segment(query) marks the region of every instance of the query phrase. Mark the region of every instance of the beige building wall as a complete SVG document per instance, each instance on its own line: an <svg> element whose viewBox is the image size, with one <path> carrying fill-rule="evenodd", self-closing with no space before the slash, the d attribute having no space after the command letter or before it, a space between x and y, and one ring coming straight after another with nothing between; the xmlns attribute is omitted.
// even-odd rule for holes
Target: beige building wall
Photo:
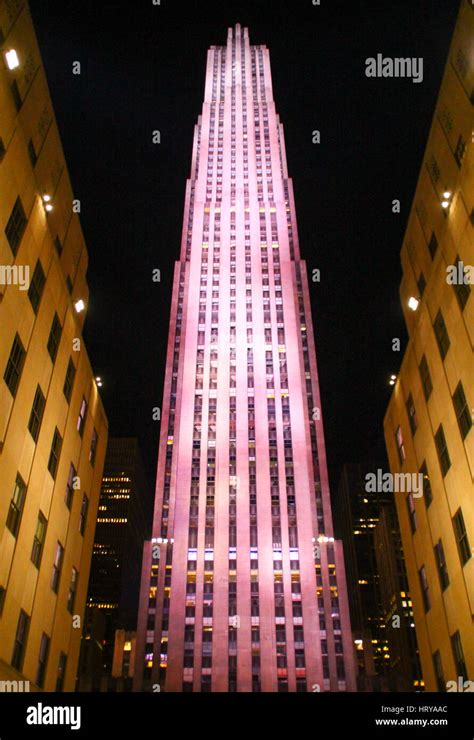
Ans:
<svg viewBox="0 0 474 740"><path fill-rule="evenodd" d="M454 285L448 282L448 269L459 260L466 266L474 266L474 146L473 142L474 118L474 9L471 3L463 0L446 67L401 253L403 272L400 295L409 334L409 341L384 421L385 438L392 472L425 473L425 489L421 498L395 492L424 678L427 691L436 691L452 681L474 680L474 432L471 427L474 410L474 267L469 285L467 270L462 284ZM411 296L420 302L414 312L407 305ZM424 590L428 603L424 604Z"/></svg>
<svg viewBox="0 0 474 740"><path fill-rule="evenodd" d="M73 196L42 63L28 7L24 1L0 1L0 137L0 282L0 324L0 679L27 679L33 688L74 690L96 517L107 438L107 421L81 334L85 311L78 313L74 304L82 298L87 310L88 292L86 277L88 258L78 216L73 210ZM18 475L27 487L16 533L11 531L12 500ZM32 409L38 385L46 401L38 433L30 433ZM30 291L10 282L16 277L1 271L5 266L30 267ZM25 351L16 386L13 390L11 354L16 335ZM12 663L21 609L29 617L21 657ZM46 532L37 564L32 561L33 544L40 511L46 521ZM54 361L47 349L55 313L61 326L60 339ZM53 566L58 541L64 549L57 593L52 588ZM34 271L39 259L44 275L44 286L35 312ZM56 428L62 439L56 471L51 463L51 447ZM67 368L72 361L76 372L69 400L64 390ZM71 609L67 609L73 568L78 572L76 594ZM70 507L65 500L72 463L76 471L76 488L70 494ZM43 672L39 668L43 632L50 638ZM9 70L4 53L13 48L17 53L19 66ZM78 430L78 419L83 398L88 404L82 435ZM44 195L50 196L51 212L45 209ZM14 207L20 197L23 215Z"/></svg>

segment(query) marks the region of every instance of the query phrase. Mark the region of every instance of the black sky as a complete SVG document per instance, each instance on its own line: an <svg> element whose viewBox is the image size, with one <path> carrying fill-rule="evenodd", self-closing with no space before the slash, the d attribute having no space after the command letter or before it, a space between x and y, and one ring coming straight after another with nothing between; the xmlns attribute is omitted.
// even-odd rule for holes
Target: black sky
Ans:
<svg viewBox="0 0 474 740"><path fill-rule="evenodd" d="M265 44L270 48L275 102L284 125L289 169L294 184L301 251L309 269L321 269L321 284L310 284L331 484L334 493L343 462L384 456L382 422L389 395L387 376L398 369L403 354L390 350L393 336L407 341L397 292L401 276L399 253L458 9L457 0L363 1L322 0L319 8L309 0L162 1L157 7L151 1L29 0L74 191L82 203L82 223L90 258L88 277L91 295L84 335L95 372L104 376L103 398L112 435L132 435L140 438L150 477L154 477L159 427L152 419L152 407L161 406L173 263L179 255L185 184L190 168L194 124L202 106L207 48L226 43L226 28L238 22L249 27L250 43ZM379 53L393 57L424 57L424 80L419 85L408 79L366 79L365 59ZM162 282L156 285L151 279L153 267L161 270ZM391 201L401 199L401 215L392 214ZM72 75L72 61L81 61L82 75ZM321 130L321 145L313 145L311 131ZM152 130L161 131L161 145L152 145Z"/></svg>

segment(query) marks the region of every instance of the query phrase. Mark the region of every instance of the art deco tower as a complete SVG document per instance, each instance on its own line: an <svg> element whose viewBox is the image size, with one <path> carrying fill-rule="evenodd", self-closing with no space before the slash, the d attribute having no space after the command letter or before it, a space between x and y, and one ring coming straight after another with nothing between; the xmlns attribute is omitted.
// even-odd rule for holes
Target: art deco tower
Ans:
<svg viewBox="0 0 474 740"><path fill-rule="evenodd" d="M300 258L292 183L288 176L283 131L274 104L268 49L249 45L248 31L238 26L228 31L227 45L208 50L204 108L195 128L191 175L187 183L181 254L175 270L163 407L152 541L145 543L137 643L137 667L134 688L174 691L342 691L355 689L354 665L342 548L334 539L306 265Z"/></svg>

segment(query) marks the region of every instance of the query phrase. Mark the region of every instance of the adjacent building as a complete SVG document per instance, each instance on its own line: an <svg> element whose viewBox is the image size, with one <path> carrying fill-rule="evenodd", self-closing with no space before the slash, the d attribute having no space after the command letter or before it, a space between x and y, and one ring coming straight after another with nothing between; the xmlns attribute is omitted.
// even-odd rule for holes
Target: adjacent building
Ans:
<svg viewBox="0 0 474 740"><path fill-rule="evenodd" d="M472 144L474 89L474 8L471 2L462 1L401 252L403 274L400 293L409 339L383 424L391 472L402 473L412 484L395 494L424 680L428 691L446 690L447 681L474 680L474 434L472 430L474 401L474 300L472 296L474 277L474 153ZM416 484L418 475L424 483L421 497Z"/></svg>
<svg viewBox="0 0 474 740"><path fill-rule="evenodd" d="M346 463L343 467L333 510L337 521L336 533L340 533L344 548L352 629L356 654L358 691L422 691L423 686L413 619L412 604L408 586L393 494L368 484L368 476L375 476L384 470L382 463L364 463Z"/></svg>
<svg viewBox="0 0 474 740"><path fill-rule="evenodd" d="M268 48L249 44L248 30L238 25L228 31L226 46L214 46L208 51L204 106L195 128L191 175L187 183L181 254L175 266L152 537L144 549L134 680L134 689L177 691L354 691L355 672L342 546L334 537L306 263L300 257L292 182L288 175L283 129L275 109Z"/></svg>
<svg viewBox="0 0 474 740"><path fill-rule="evenodd" d="M150 500L142 458L137 438L111 437L108 442L98 510L98 515L93 549L79 681L79 690L100 690L104 683L108 686L112 668L116 629L136 629L143 543L147 535L147 516Z"/></svg>
<svg viewBox="0 0 474 740"><path fill-rule="evenodd" d="M79 220L73 205L74 199L32 22L26 1L0 2L1 63L0 68L0 339L0 477L2 492L0 499L0 679L30 682L31 689L74 690L103 464L107 440L107 422L82 337L83 320L88 300L86 276L88 258Z"/></svg>
<svg viewBox="0 0 474 740"><path fill-rule="evenodd" d="M336 497L332 500L337 523L336 531L343 542L352 630L357 663L357 685L359 691L379 691L388 690L385 661L388 652L379 576L377 565L374 537L375 528L380 520L381 508L394 503L389 494L377 491L369 493L366 489L366 474L375 472L377 465L347 464L343 466Z"/></svg>
<svg viewBox="0 0 474 740"><path fill-rule="evenodd" d="M382 507L379 514L379 520L373 531L375 554L380 590L381 608L386 646L384 656L384 669L388 690L394 692L424 691L424 689L413 615L413 606L408 584L400 533L395 508L392 501L391 505Z"/></svg>

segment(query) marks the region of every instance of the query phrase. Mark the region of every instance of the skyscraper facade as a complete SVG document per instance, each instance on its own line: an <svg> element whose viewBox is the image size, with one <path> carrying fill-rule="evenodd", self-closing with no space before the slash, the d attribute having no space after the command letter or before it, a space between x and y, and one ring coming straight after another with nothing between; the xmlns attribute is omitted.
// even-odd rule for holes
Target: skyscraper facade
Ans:
<svg viewBox="0 0 474 740"><path fill-rule="evenodd" d="M88 291L86 276L88 257L47 84L28 5L22 0L0 1L0 367L0 680L30 682L31 689L74 690L97 511L108 431L107 421L82 334Z"/></svg>
<svg viewBox="0 0 474 740"><path fill-rule="evenodd" d="M474 301L471 297L474 278L473 226L474 222L474 155L472 142L474 89L474 8L471 2L462 1L401 252L403 274L400 293L409 339L384 422L385 437L391 472L421 476L424 483L422 495L416 490L395 494L424 679L427 691L445 690L451 681L456 687L474 678L474 443L473 420L474 398Z"/></svg>
<svg viewBox="0 0 474 740"><path fill-rule="evenodd" d="M175 266L152 537L144 546L134 688L173 691L342 691L355 689L354 662L341 542L334 539L306 264L300 257L292 182L288 176L283 131L273 100L269 53L265 46L250 46L247 28L228 29L227 45L208 50L204 105L195 128L191 175L187 183L180 259Z"/></svg>

